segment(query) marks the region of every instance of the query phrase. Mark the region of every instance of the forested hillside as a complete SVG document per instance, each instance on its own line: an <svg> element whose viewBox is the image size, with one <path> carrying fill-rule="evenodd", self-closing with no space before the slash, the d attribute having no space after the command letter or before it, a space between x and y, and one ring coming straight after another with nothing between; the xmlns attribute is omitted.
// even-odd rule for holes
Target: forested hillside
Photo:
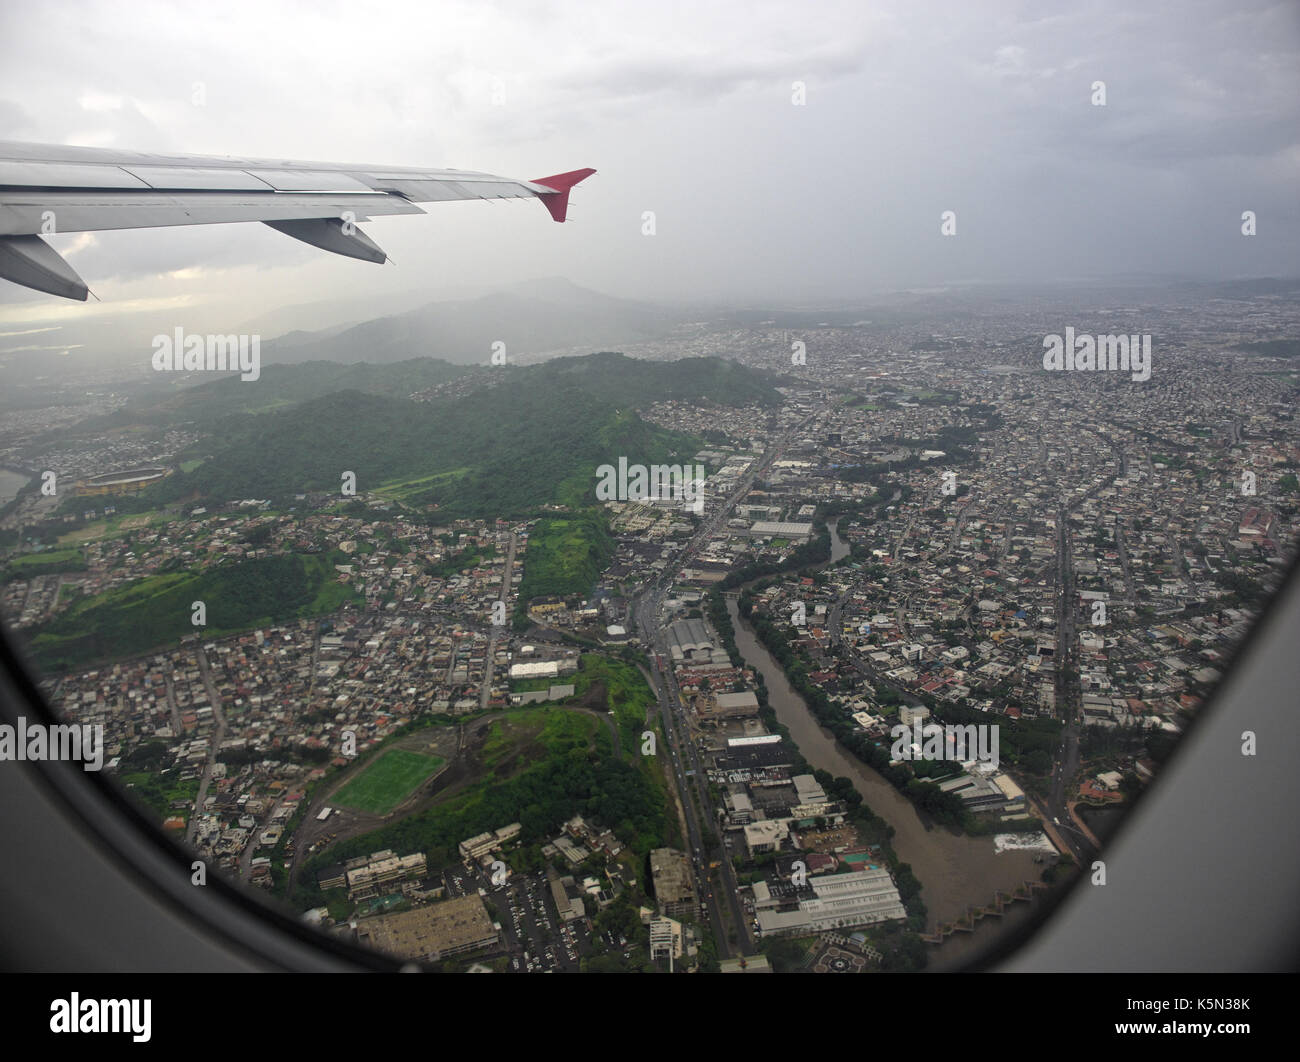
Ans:
<svg viewBox="0 0 1300 1062"><path fill-rule="evenodd" d="M157 502L199 498L215 502L252 497L282 500L307 491L339 492L344 472L355 472L358 492L375 491L414 505L433 505L449 516L485 517L526 515L553 501L578 506L591 499L598 467L624 456L645 463L687 460L700 445L700 439L658 428L641 419L636 411L664 398L687 397L732 405L775 401L777 394L764 378L733 363L717 359L690 359L671 363L639 361L608 353L585 358L566 358L527 368L499 367L500 378L468 394L422 401L355 390L335 391L268 414L229 416L188 456L207 458L200 467L172 476L147 496Z"/></svg>

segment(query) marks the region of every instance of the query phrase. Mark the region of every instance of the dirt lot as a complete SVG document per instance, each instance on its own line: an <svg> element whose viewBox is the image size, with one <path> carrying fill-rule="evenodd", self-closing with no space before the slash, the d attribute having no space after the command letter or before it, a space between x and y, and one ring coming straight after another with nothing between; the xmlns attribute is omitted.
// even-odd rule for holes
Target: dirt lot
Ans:
<svg viewBox="0 0 1300 1062"><path fill-rule="evenodd" d="M806 850L832 855L837 849L853 851L859 848L860 842L855 829L849 824L837 828L820 831L802 831L798 834Z"/></svg>

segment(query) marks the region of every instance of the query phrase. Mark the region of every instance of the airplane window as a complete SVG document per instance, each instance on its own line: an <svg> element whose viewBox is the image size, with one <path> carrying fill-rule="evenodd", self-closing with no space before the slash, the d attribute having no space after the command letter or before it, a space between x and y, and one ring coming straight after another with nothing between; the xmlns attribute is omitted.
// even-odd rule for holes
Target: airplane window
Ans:
<svg viewBox="0 0 1300 1062"><path fill-rule="evenodd" d="M0 606L6 633L48 705L0 727L0 760L76 762L176 846L199 887L220 881L358 962L450 972L943 972L984 967L1036 931L1071 890L1097 885L1111 840L1178 753L1295 565L1300 525L1300 275L1293 204L1296 28L1264 4L1230 16L1240 53L1161 14L1138 19L1171 41L1169 78L1081 59L1038 24L953 13L965 32L941 35L901 4L885 23L842 12L845 52L827 59L825 30L781 31L774 8L754 22L743 54L789 53L754 77L699 52L699 100L665 89L634 109L612 70L590 90L621 132L581 118L549 144L532 130L541 109L573 101L558 61L520 50L519 78L463 69L439 105L407 99L407 118L369 118L354 139L295 115L200 78L180 102L203 120L129 123L122 104L160 90L123 81L108 104L57 98L43 114L45 143L0 143L0 475ZM1066 15L1088 53L1143 54L1140 39L1094 15ZM891 59L878 33L944 58L932 80ZM0 135L37 136L32 120L5 110L22 66L0 76ZM461 150L408 133L445 109L454 116ZM534 179L443 169L475 161L513 173L615 162ZM535 199L515 212L446 200ZM698 14L698 39L723 41L713 14ZM382 164L294 162L305 158L372 156ZM249 156L220 154L244 128ZM246 40L215 35L218 55Z"/></svg>

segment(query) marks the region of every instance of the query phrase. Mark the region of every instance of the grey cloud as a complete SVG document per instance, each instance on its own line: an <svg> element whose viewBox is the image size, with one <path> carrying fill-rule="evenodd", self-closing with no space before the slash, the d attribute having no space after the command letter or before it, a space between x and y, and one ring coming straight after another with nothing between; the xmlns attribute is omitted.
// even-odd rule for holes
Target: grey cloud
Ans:
<svg viewBox="0 0 1300 1062"><path fill-rule="evenodd" d="M794 291L841 296L875 288L930 286L976 277L1000 280L1130 270L1262 275L1300 272L1300 223L1294 207L1300 152L1300 15L1294 5L1257 0L974 4L962 2L797 5L734 0L705 5L513 5L396 3L379 21L347 5L298 3L178 9L145 1L129 21L115 5L95 2L0 11L0 138L111 143L131 148L452 166L530 177L590 164L600 172L577 191L570 223L554 227L535 205L433 204L427 216L377 223L369 229L400 265L380 270L332 259L258 226L105 234L71 259L89 282L127 286L133 298L171 297L195 288L163 274L188 268L257 270L265 282L248 297L245 319L280 305L402 289L501 284L554 273L615 294L664 297ZM1248 206L1269 222L1251 243L1229 220ZM944 241L937 230L942 209L959 211L959 236ZM1108 107L1089 105L1092 81L1107 81ZM658 212L658 236L640 235L642 210ZM791 81L808 82L808 106L791 106ZM0 282L0 304L26 303L28 295ZM489 98L494 75L507 89L503 107ZM206 105L190 102L193 81L206 85ZM85 109L96 98L122 105Z"/></svg>

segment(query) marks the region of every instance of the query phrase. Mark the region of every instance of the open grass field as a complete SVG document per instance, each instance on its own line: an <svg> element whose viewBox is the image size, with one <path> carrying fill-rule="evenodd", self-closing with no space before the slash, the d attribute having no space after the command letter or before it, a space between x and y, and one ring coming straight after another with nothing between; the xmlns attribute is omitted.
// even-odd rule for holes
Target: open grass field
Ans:
<svg viewBox="0 0 1300 1062"><path fill-rule="evenodd" d="M128 531L169 522L176 518L162 510L136 514L122 513L109 518L95 521L81 528L60 535L58 540L59 546L76 545L101 538L112 537Z"/></svg>
<svg viewBox="0 0 1300 1062"><path fill-rule="evenodd" d="M397 748L384 752L359 775L341 788L331 800L335 803L366 812L383 815L389 812L445 762L442 758Z"/></svg>
<svg viewBox="0 0 1300 1062"><path fill-rule="evenodd" d="M55 548L36 553L25 554L11 558L8 563L10 568L16 572L70 570L80 566L84 567L84 555L80 548Z"/></svg>
<svg viewBox="0 0 1300 1062"><path fill-rule="evenodd" d="M587 594L613 555L612 537L608 533L605 514L597 509L566 516L550 516L539 521L529 537L523 579L519 592L521 602L545 595Z"/></svg>
<svg viewBox="0 0 1300 1062"><path fill-rule="evenodd" d="M461 467L432 474L390 481L377 488L375 492L383 497L401 501L416 497L438 486L444 486L457 478L465 475L471 470L467 467Z"/></svg>
<svg viewBox="0 0 1300 1062"><path fill-rule="evenodd" d="M584 697L594 684L602 684L605 689L607 706L615 718L624 752L628 753L639 748L648 712L654 702L654 695L643 675L630 663L595 653L585 653L581 658L579 671L574 678L576 695Z"/></svg>

